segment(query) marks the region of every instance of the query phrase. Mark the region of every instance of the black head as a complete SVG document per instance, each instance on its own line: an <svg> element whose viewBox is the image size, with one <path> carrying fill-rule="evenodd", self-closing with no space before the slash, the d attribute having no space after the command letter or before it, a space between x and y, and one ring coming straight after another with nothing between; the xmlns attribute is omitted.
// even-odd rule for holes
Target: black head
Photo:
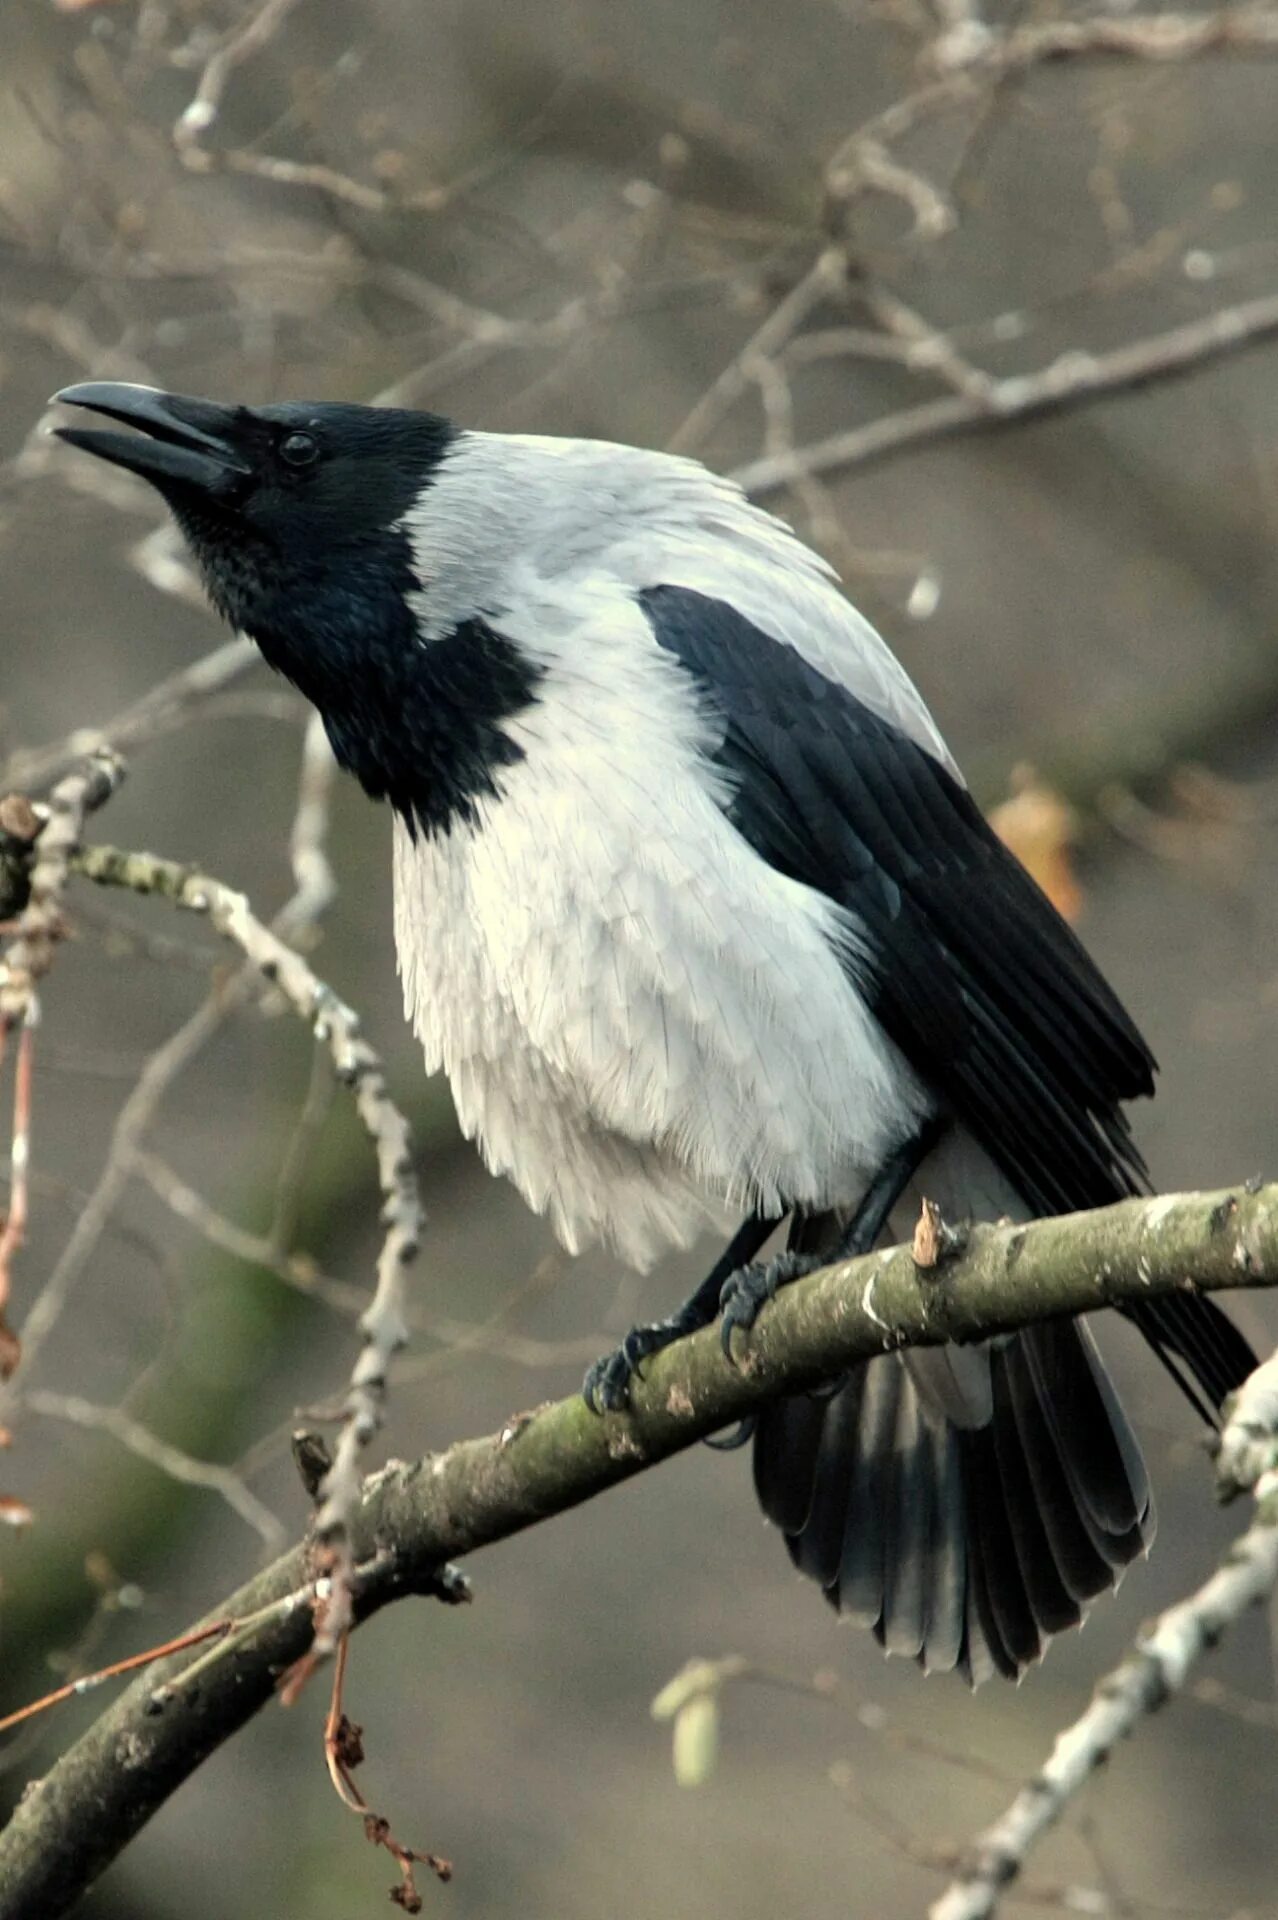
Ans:
<svg viewBox="0 0 1278 1920"><path fill-rule="evenodd" d="M72 386L54 397L61 403L88 408L139 431L127 434L99 429L58 428L58 437L147 478L167 500L191 547L212 599L230 623L257 636L269 632L278 620L282 597L292 603L302 587L311 596L330 579L365 587L387 564L408 559L408 543L396 527L432 478L456 433L448 422L433 414L342 404L291 403L255 408L222 404L133 385L103 382Z"/></svg>
<svg viewBox="0 0 1278 1920"><path fill-rule="evenodd" d="M387 796L410 818L432 825L464 808L512 751L496 723L528 701L527 676L478 621L422 646L410 601L419 585L404 517L431 485L458 432L435 414L343 404L224 405L129 384L86 383L59 392L57 401L91 409L138 431L58 428L60 438L149 479L165 498L185 535L214 604L232 625L251 634L270 663L288 676L323 713L337 756L376 797Z"/></svg>

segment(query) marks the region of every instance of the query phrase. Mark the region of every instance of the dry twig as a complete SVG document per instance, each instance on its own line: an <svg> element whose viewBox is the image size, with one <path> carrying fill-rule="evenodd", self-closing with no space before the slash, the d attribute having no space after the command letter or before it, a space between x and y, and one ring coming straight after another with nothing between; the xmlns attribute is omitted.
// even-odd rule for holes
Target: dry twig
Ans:
<svg viewBox="0 0 1278 1920"><path fill-rule="evenodd" d="M106 802L124 777L124 764L111 749L101 748L74 772L66 776L51 792L31 874L29 898L13 930L14 937L0 966L0 1026L8 1033L24 1022L36 1022L36 985L52 964L56 949L65 929L61 904L73 858L88 815Z"/></svg>
<svg viewBox="0 0 1278 1920"><path fill-rule="evenodd" d="M737 469L733 477L751 495L765 495L806 476L864 466L969 431L993 428L1090 402L1105 395L1146 387L1175 377L1265 341L1278 333L1278 295L1266 295L1103 353L1073 350L1034 372L995 379L984 399L964 391L929 401L779 455L764 456Z"/></svg>
<svg viewBox="0 0 1278 1920"><path fill-rule="evenodd" d="M163 896L181 908L207 916L214 928L240 948L260 976L269 981L328 1049L340 1080L353 1091L357 1109L376 1151L386 1227L374 1294L359 1323L363 1344L347 1392L331 1470L322 1485L315 1525L320 1575L314 1643L306 1659L284 1684L284 1698L294 1698L315 1664L331 1656L352 1622L354 1566L348 1530L361 1490L360 1456L381 1426L390 1360L408 1340L402 1287L406 1269L416 1257L423 1220L407 1122L388 1094L379 1057L361 1035L359 1018L314 973L306 961L254 915L245 896L212 877L155 856L98 846L82 850L75 858L76 871L95 882Z"/></svg>
<svg viewBox="0 0 1278 1920"><path fill-rule="evenodd" d="M16 1055L14 1115L10 1154L12 1173L9 1210L0 1232L0 1381L10 1378L18 1363L22 1349L5 1316L11 1285L11 1263L24 1241L27 1227L34 1061L34 1032L39 1019L38 982L48 972L65 931L62 902L72 861L88 814L105 803L123 778L124 764L110 750L103 750L57 784L40 816L42 823L31 869L27 901L12 928L13 938L0 967L0 1061L6 1039L19 1027L21 1032Z"/></svg>
<svg viewBox="0 0 1278 1920"><path fill-rule="evenodd" d="M3 783L23 791L39 790L93 753L123 752L148 742L199 715L209 701L225 692L261 660L258 651L248 639L239 638L226 642L154 686L100 728L79 728L63 739L43 747L20 750L12 756L4 770Z"/></svg>
<svg viewBox="0 0 1278 1920"><path fill-rule="evenodd" d="M249 1490L241 1476L228 1467L196 1458L159 1437L122 1407L98 1405L76 1395L34 1388L21 1393L18 1407L38 1416L106 1434L140 1458L178 1482L217 1492L231 1509L258 1534L267 1552L279 1553L287 1538L285 1527L276 1515Z"/></svg>
<svg viewBox="0 0 1278 1920"><path fill-rule="evenodd" d="M345 1806L363 1816L365 1836L376 1846L384 1847L395 1860L401 1872L401 1883L391 1891L391 1900L409 1914L419 1913L423 1904L414 1875L414 1865L423 1864L444 1883L452 1878L452 1863L436 1854L406 1847L396 1839L387 1820L371 1809L352 1775L365 1758L362 1727L351 1722L343 1710L343 1691L350 1644L348 1631L342 1634L336 1649L330 1706L324 1728L325 1761L335 1790Z"/></svg>

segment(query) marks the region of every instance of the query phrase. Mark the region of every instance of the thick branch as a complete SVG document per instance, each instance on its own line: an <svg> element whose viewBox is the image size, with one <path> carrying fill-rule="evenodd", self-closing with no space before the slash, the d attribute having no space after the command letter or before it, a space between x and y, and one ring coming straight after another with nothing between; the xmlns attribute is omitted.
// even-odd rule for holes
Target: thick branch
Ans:
<svg viewBox="0 0 1278 1920"><path fill-rule="evenodd" d="M436 1591L436 1569L451 1558L497 1541L598 1494L748 1413L780 1390L807 1387L859 1360L902 1345L969 1340L1060 1314L1085 1312L1193 1285L1211 1291L1278 1284L1278 1187L1132 1201L1106 1210L1014 1227L976 1227L961 1259L922 1271L903 1247L828 1269L787 1289L759 1318L744 1368L727 1365L712 1328L656 1356L628 1414L595 1417L575 1394L496 1436L459 1444L413 1465L395 1464L369 1482L351 1533L360 1568L355 1607L361 1619L406 1592ZM23 1799L0 1841L0 1920L62 1914L187 1776L270 1698L279 1673L305 1652L312 1636L311 1609L300 1601L234 1638L233 1651L203 1661L198 1687L173 1686L182 1659L142 1675ZM249 1616L289 1595L308 1593L309 1555L299 1547L220 1605L209 1618Z"/></svg>

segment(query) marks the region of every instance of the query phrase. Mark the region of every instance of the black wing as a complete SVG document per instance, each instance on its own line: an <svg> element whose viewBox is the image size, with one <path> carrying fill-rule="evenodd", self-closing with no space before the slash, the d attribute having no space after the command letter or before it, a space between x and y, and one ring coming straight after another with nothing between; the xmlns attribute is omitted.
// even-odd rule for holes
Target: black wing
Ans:
<svg viewBox="0 0 1278 1920"><path fill-rule="evenodd" d="M657 639L699 683L723 730L716 756L734 785L729 817L768 864L830 897L853 916L863 935L845 961L880 1022L917 1073L974 1135L1034 1210L1042 1215L1093 1207L1148 1189L1147 1174L1120 1103L1152 1092L1155 1061L1141 1035L1074 934L988 824L964 787L935 758L784 644L768 636L724 602L681 588L660 586L638 596ZM1161 1355L1183 1359L1216 1405L1255 1364L1246 1342L1209 1300L1182 1295L1142 1304L1131 1313Z"/></svg>

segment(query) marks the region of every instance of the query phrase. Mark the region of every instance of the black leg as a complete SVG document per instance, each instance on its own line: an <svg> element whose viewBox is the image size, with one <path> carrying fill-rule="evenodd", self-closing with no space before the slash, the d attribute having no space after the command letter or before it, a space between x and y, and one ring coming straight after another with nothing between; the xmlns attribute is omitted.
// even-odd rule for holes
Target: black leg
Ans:
<svg viewBox="0 0 1278 1920"><path fill-rule="evenodd" d="M872 1252L897 1201L947 1128L948 1118L935 1115L890 1153L879 1166L833 1250L817 1257L788 1251L765 1265L747 1265L726 1280L721 1297L721 1342L727 1358L732 1359L731 1337L734 1330L748 1331L762 1307L782 1287L830 1262Z"/></svg>
<svg viewBox="0 0 1278 1920"><path fill-rule="evenodd" d="M589 1367L583 1383L583 1396L591 1410L598 1413L622 1410L628 1402L630 1382L639 1373L642 1360L690 1333L710 1324L719 1312L721 1295L730 1277L749 1264L779 1223L779 1219L764 1219L753 1216L744 1222L709 1274L675 1313L660 1322L634 1327L619 1347Z"/></svg>
<svg viewBox="0 0 1278 1920"><path fill-rule="evenodd" d="M822 1264L828 1264L830 1258L850 1258L873 1251L892 1211L923 1162L934 1149L950 1124L948 1117L934 1116L923 1124L917 1132L889 1154L871 1181L854 1214L841 1235L834 1254L825 1258Z"/></svg>

